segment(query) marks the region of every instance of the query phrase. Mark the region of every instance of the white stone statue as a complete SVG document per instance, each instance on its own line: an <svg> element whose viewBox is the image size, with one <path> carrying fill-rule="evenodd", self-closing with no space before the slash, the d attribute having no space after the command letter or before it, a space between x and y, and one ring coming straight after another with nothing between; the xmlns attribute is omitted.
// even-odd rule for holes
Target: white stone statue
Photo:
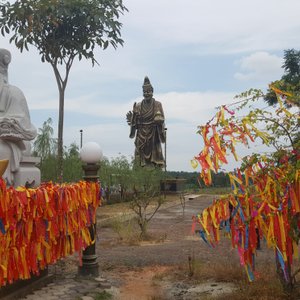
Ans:
<svg viewBox="0 0 300 300"><path fill-rule="evenodd" d="M33 140L37 134L36 128L31 123L28 106L24 95L20 89L8 83L8 66L11 60L11 55L9 51L5 49L0 49L0 159L9 159L9 164L3 176L9 185L14 185L15 181L15 175L19 170L23 155L30 156L30 140Z"/></svg>

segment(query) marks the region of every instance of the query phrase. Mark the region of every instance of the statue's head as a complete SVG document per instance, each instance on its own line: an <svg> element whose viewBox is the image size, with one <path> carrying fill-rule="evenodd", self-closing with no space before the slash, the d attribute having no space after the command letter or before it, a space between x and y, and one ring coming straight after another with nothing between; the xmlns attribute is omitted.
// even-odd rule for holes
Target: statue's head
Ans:
<svg viewBox="0 0 300 300"><path fill-rule="evenodd" d="M148 100L146 99L151 99L153 95L153 88L148 77L146 76L144 80L143 89L143 94L145 99Z"/></svg>
<svg viewBox="0 0 300 300"><path fill-rule="evenodd" d="M11 61L11 52L6 49L0 48L0 74L3 74L6 78L7 81L8 70L8 66Z"/></svg>

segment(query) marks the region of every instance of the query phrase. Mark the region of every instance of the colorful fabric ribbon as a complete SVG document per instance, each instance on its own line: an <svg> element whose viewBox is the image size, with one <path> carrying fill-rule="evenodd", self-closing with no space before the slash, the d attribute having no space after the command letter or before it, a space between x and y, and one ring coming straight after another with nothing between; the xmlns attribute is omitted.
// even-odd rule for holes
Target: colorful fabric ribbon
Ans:
<svg viewBox="0 0 300 300"><path fill-rule="evenodd" d="M206 208L193 219L193 230L199 231L200 235L205 242L213 247L220 241L220 229L225 228L225 235L231 239L232 246L237 249L240 259L240 263L244 267L250 281L254 280L255 274L255 262L254 258L262 236L266 239L268 247L272 247L279 263L287 280L288 273L294 258L298 258L298 242L300 238L300 189L299 148L295 149L281 149L280 158L273 159L263 156L251 155L244 162L243 171L236 169L234 173L229 173L230 182L233 192L214 200L213 204ZM217 115L204 126L200 126L198 133L203 136L204 148L192 161L192 165L195 169L199 164L201 168L200 176L206 185L212 184L211 171L217 172L222 164L227 163L228 149L237 160L234 144L241 143L247 145L249 140L253 142L256 138L260 138L265 144L269 144L270 136L256 127L252 122L257 119L254 112L250 112L247 117L233 119L234 112L229 110L223 105ZM280 108L276 111L276 115L283 114L285 118L291 118L291 115L283 105L283 96L292 97L288 94L273 88L277 95ZM225 111L230 114L229 118L225 118Z"/></svg>
<svg viewBox="0 0 300 300"><path fill-rule="evenodd" d="M100 203L100 183L82 181L75 184L68 184L58 185L51 183L46 183L35 189L28 189L24 187L19 187L15 190L13 187L7 188L3 179L0 179L0 287L17 280L30 278L32 274L39 274L39 271L45 269L48 265L56 262L60 259L76 252L80 252L92 243L88 227L96 222L96 210Z"/></svg>

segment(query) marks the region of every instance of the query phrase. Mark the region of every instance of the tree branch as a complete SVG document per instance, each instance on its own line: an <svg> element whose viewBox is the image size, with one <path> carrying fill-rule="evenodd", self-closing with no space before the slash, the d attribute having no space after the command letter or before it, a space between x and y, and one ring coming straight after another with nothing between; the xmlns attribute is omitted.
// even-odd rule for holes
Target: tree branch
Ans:
<svg viewBox="0 0 300 300"><path fill-rule="evenodd" d="M267 121L275 123L277 125L282 128L284 132L285 132L288 138L293 149L295 150L294 147L294 143L292 139L288 130L281 124L274 119L269 118L265 117L263 118L257 118L257 120L262 121Z"/></svg>
<svg viewBox="0 0 300 300"><path fill-rule="evenodd" d="M160 208L161 204L162 203L158 203L156 208L152 214L148 219L146 217L147 222L151 221L151 220L158 210Z"/></svg>

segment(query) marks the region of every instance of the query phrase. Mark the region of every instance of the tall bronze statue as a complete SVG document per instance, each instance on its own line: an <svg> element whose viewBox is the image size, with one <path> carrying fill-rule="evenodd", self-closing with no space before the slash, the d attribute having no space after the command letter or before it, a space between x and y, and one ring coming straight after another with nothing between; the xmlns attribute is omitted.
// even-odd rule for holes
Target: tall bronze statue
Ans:
<svg viewBox="0 0 300 300"><path fill-rule="evenodd" d="M163 168L165 163L162 151L161 143L165 143L166 138L165 131L165 121L163 109L161 103L153 98L153 88L148 77L145 77L143 87L143 94L144 98L141 102L133 104L133 110L128 112L126 116L127 122L130 126L130 138L135 138L135 161L141 166L156 167Z"/></svg>

